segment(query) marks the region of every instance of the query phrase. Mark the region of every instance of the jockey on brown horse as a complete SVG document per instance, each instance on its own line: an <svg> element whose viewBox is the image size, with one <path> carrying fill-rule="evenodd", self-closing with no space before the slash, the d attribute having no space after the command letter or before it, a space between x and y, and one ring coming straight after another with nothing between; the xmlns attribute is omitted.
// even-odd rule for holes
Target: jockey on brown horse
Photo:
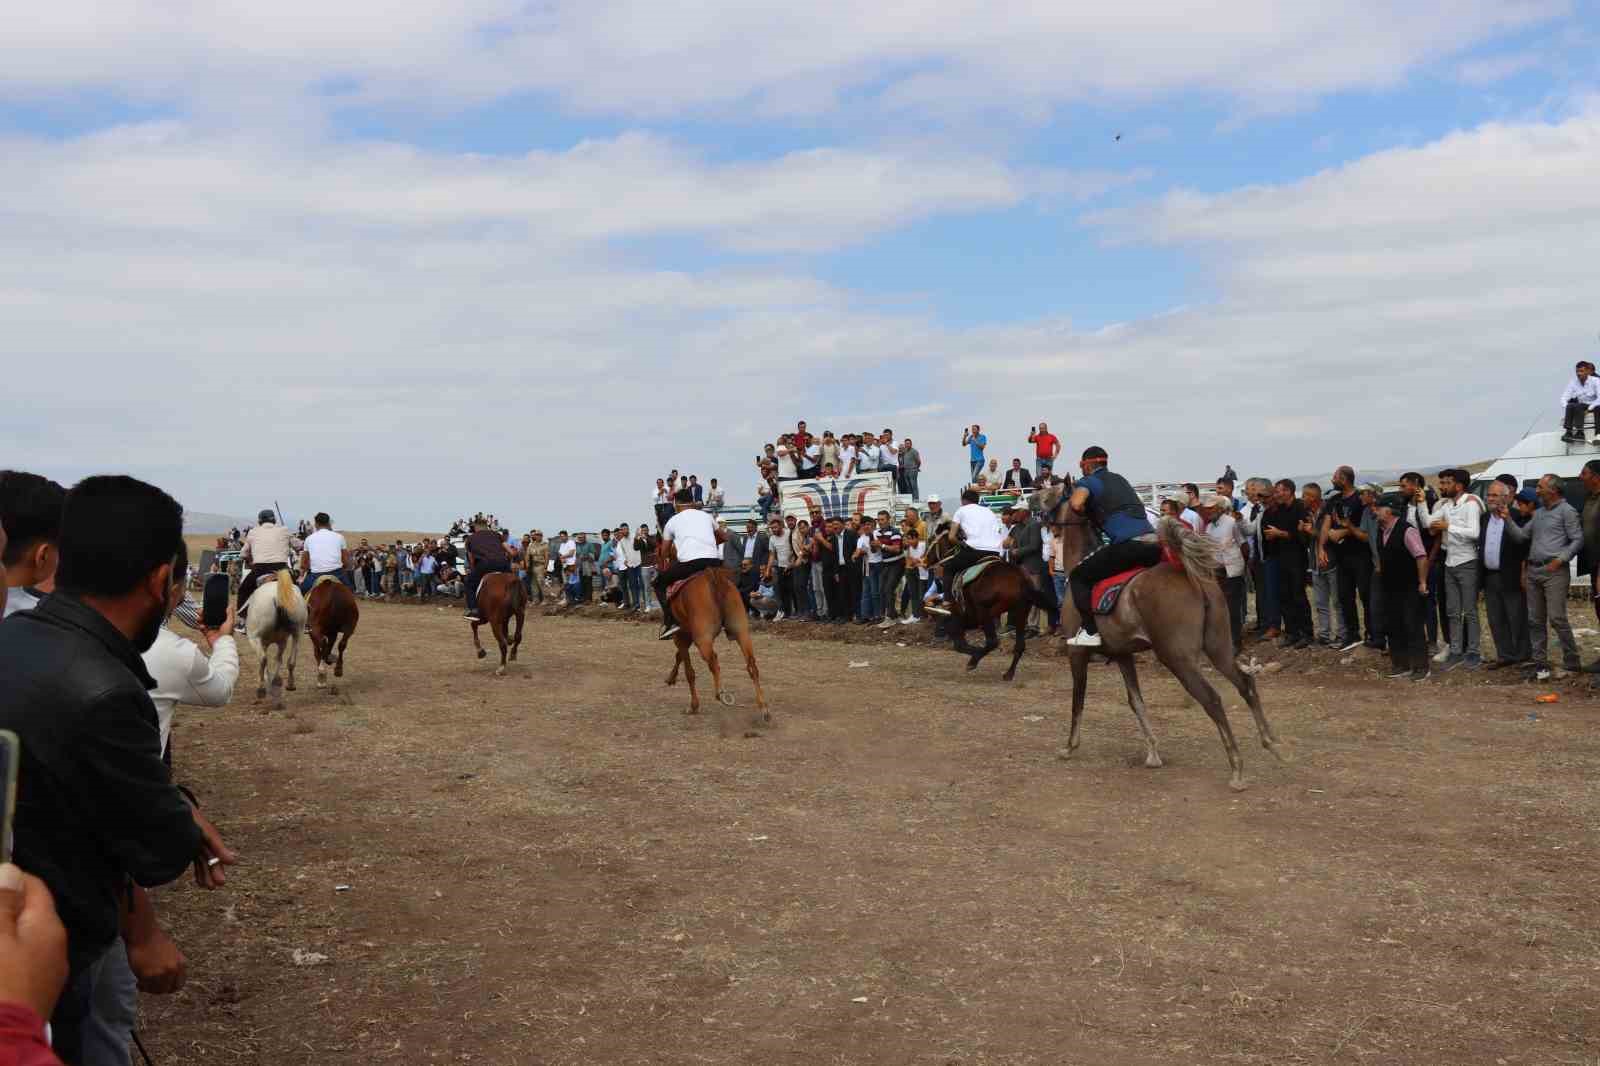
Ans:
<svg viewBox="0 0 1600 1066"><path fill-rule="evenodd" d="M723 565L721 546L727 535L718 527L710 514L694 506L692 490L681 487L674 496L675 515L663 526L662 545L671 544L675 560L672 565L659 570L653 585L657 601L662 606L663 624L658 639L665 640L675 635L680 627L669 601L668 590L671 585L684 580L705 569Z"/></svg>
<svg viewBox="0 0 1600 1066"><path fill-rule="evenodd" d="M483 620L478 611L477 600L479 586L487 575L494 573L512 573L511 560L504 537L500 532L489 529L487 521L480 518L473 521L473 532L466 537L465 545L469 566L465 584L466 606L465 617L480 624Z"/></svg>

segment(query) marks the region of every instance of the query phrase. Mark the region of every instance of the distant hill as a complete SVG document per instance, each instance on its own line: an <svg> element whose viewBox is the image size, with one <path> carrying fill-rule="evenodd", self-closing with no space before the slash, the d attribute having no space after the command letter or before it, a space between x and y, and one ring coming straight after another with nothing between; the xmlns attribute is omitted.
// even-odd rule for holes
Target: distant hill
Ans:
<svg viewBox="0 0 1600 1066"><path fill-rule="evenodd" d="M191 511L186 510L184 516L184 528L186 534L216 534L225 533L235 527L243 528L253 523L244 519L211 513Z"/></svg>

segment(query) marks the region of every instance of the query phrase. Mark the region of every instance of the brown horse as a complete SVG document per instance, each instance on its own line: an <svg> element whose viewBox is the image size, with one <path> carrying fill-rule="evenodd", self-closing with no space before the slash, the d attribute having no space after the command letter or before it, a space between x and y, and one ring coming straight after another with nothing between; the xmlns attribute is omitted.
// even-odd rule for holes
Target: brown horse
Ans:
<svg viewBox="0 0 1600 1066"><path fill-rule="evenodd" d="M1239 668L1231 637L1226 600L1215 578L1216 558L1211 542L1168 517L1160 520L1157 532L1170 554L1183 561L1182 569L1165 562L1138 575L1124 588L1112 613L1097 618L1103 652L1121 671L1130 704L1146 743L1145 766L1155 768L1163 765L1147 719L1134 654L1149 649L1206 711L1219 732L1231 769L1230 787L1244 790L1243 761L1220 697L1201 672L1199 661L1202 654L1237 689L1251 710L1262 746L1285 762L1286 756L1264 713L1254 678ZM1051 516L1052 527L1063 542L1063 561L1068 572L1099 544L1088 519L1073 512L1068 504L1072 482L1042 488L1036 496L1040 509ZM1072 718L1067 748L1059 754L1068 759L1079 745L1079 727L1085 699L1090 648L1072 648L1069 654L1073 680ZM1073 632L1081 622L1070 597L1062 605L1062 630Z"/></svg>
<svg viewBox="0 0 1600 1066"><path fill-rule="evenodd" d="M737 588L727 570L721 567L710 567L686 580L671 598L671 610L681 628L675 636L676 659L665 684L675 686L681 666L689 686L691 703L687 714L697 714L700 707L689 649L693 644L711 672L717 698L725 707L734 705L734 696L724 688L719 658L714 647L714 639L720 633L737 642L743 655L756 692L756 714L750 717L744 736L756 736L755 727L771 723L771 716L764 695L748 626L748 618ZM726 715L719 714L719 732L726 736L730 730Z"/></svg>
<svg viewBox="0 0 1600 1066"><path fill-rule="evenodd" d="M481 644L478 631L481 624L488 623L499 647L501 663L495 672L496 676L505 676L509 649L509 660L515 661L522 638L527 600L526 589L514 573L496 573L487 574L482 580L478 594L478 615L471 624L473 642L480 660L488 655ZM509 623L513 615L516 621L515 634L508 639Z"/></svg>
<svg viewBox="0 0 1600 1066"><path fill-rule="evenodd" d="M967 666L968 671L974 670L982 659L1000 645L996 622L1002 616L1006 616L1015 634L1013 657L1003 677L1007 682L1014 679L1017 665L1025 650L1027 621L1032 608L1049 609L1044 596L1021 568L998 559L963 587L958 611L954 598L946 595L951 612L945 624L955 651L970 656ZM927 554L927 566L942 569L942 563L957 552L952 533L948 530L930 541ZM976 649L966 642L965 632L980 627L985 635L985 645Z"/></svg>
<svg viewBox="0 0 1600 1066"><path fill-rule="evenodd" d="M359 610L355 595L338 579L322 579L315 585L307 597L308 626L317 668L317 687L324 688L325 664L334 663L334 679L343 677L343 658L346 646L357 625ZM331 687L332 694L339 693L336 680Z"/></svg>

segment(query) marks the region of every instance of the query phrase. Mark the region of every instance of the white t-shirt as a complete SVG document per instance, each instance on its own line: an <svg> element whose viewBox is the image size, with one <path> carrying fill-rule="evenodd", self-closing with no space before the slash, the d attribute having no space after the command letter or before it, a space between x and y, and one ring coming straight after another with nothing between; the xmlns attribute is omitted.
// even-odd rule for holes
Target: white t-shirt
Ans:
<svg viewBox="0 0 1600 1066"><path fill-rule="evenodd" d="M857 471L866 472L879 470L879 446L874 443L867 443L860 446Z"/></svg>
<svg viewBox="0 0 1600 1066"><path fill-rule="evenodd" d="M685 562L702 559L721 559L722 553L716 539L716 525L711 515L701 510L691 508L679 512L667 522L663 530L662 539L675 545L678 562Z"/></svg>
<svg viewBox="0 0 1600 1066"><path fill-rule="evenodd" d="M879 445L879 460L880 468L894 468L898 466L898 451L893 442Z"/></svg>
<svg viewBox="0 0 1600 1066"><path fill-rule="evenodd" d="M563 567L576 566L577 546L574 540L568 539L559 546L558 557Z"/></svg>
<svg viewBox="0 0 1600 1066"><path fill-rule="evenodd" d="M995 513L980 504L968 503L958 509L952 519L953 524L964 532L966 545L974 550L1000 552L1006 535L1005 527Z"/></svg>
<svg viewBox="0 0 1600 1066"><path fill-rule="evenodd" d="M305 549L309 555L311 574L323 574L341 570L343 566L342 553L346 548L346 542L344 536L330 529L318 529L305 540Z"/></svg>
<svg viewBox="0 0 1600 1066"><path fill-rule="evenodd" d="M914 546L907 548L905 552L909 565L915 565L920 579L925 580L929 577L927 568L922 565L926 556L927 547L926 543L920 542Z"/></svg>
<svg viewBox="0 0 1600 1066"><path fill-rule="evenodd" d="M857 449L852 445L848 445L840 448L840 458L837 472L840 477L845 476L850 470L852 461L856 459L857 455Z"/></svg>
<svg viewBox="0 0 1600 1066"><path fill-rule="evenodd" d="M797 469L793 451L789 446L780 444L777 448L777 469L778 477L782 479L792 479L797 477Z"/></svg>

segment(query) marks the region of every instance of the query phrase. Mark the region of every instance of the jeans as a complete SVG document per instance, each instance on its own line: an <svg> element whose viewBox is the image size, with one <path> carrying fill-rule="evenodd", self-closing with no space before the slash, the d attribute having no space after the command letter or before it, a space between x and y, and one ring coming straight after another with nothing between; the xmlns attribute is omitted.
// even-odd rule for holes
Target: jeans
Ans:
<svg viewBox="0 0 1600 1066"><path fill-rule="evenodd" d="M301 579L300 588L302 595L308 595L318 579L328 574L335 576L353 592L355 591L355 586L349 570L339 570L322 573L308 573Z"/></svg>
<svg viewBox="0 0 1600 1066"><path fill-rule="evenodd" d="M905 618L920 618L922 602L926 592L926 581L921 577L918 569L914 567L908 567L906 571L903 586L906 606L902 613Z"/></svg>
<svg viewBox="0 0 1600 1066"><path fill-rule="evenodd" d="M903 491L915 500L920 500L918 482L919 470L903 471L902 475Z"/></svg>
<svg viewBox="0 0 1600 1066"><path fill-rule="evenodd" d="M641 567L641 580L644 596L644 606L648 610L658 607L655 597L653 587L656 575L656 568L652 565L647 564Z"/></svg>
<svg viewBox="0 0 1600 1066"><path fill-rule="evenodd" d="M1566 404L1564 423L1565 435L1574 436L1582 436L1589 411L1588 406L1581 402ZM1597 416L1597 432L1600 432L1600 416Z"/></svg>
<svg viewBox="0 0 1600 1066"><path fill-rule="evenodd" d="M1502 662L1524 662L1531 656L1527 596L1518 572L1510 571L1486 571L1484 575L1484 597L1497 659Z"/></svg>
<svg viewBox="0 0 1600 1066"><path fill-rule="evenodd" d="M1531 658L1538 665L1549 665L1547 625L1555 630L1561 645L1565 667L1570 670L1577 670L1580 664L1579 653L1567 614L1567 599L1571 577L1566 564L1554 572L1530 563L1527 580Z"/></svg>
<svg viewBox="0 0 1600 1066"><path fill-rule="evenodd" d="M1332 641L1340 634L1340 629L1335 626L1333 616L1333 604L1336 598L1337 586L1337 571L1331 568L1326 570L1312 570L1312 592L1314 609L1313 622L1313 636L1320 641Z"/></svg>
<svg viewBox="0 0 1600 1066"><path fill-rule="evenodd" d="M426 600L434 593L437 581L437 573L423 573L419 572L416 577L416 586L420 599Z"/></svg>
<svg viewBox="0 0 1600 1066"><path fill-rule="evenodd" d="M812 593L811 563L799 563L788 571L794 616L813 616L815 610Z"/></svg>
<svg viewBox="0 0 1600 1066"><path fill-rule="evenodd" d="M630 608L637 609L643 605L643 591L641 570L637 566L620 571L621 583L626 605Z"/></svg>
<svg viewBox="0 0 1600 1066"><path fill-rule="evenodd" d="M1444 578L1448 608L1451 619L1451 635L1450 648L1453 656L1463 656L1472 663L1480 659L1480 625L1477 607L1479 572L1477 559L1465 563L1446 567Z"/></svg>
<svg viewBox="0 0 1600 1066"><path fill-rule="evenodd" d="M864 577L861 583L859 618L868 621L877 620L881 613L880 590L882 563L868 563Z"/></svg>
<svg viewBox="0 0 1600 1066"><path fill-rule="evenodd" d="M812 598L814 614L819 618L831 617L834 601L830 591L833 586L833 576L823 564L814 562L811 566Z"/></svg>
<svg viewBox="0 0 1600 1066"><path fill-rule="evenodd" d="M76 974L63 991L50 1020L54 1051L63 1061L78 1066L127 1066L131 1062L129 1040L137 1022L138 995L136 981L127 962L124 942L117 937L102 956Z"/></svg>
<svg viewBox="0 0 1600 1066"><path fill-rule="evenodd" d="M971 471L970 481L976 483L985 466L985 462L982 458L970 461Z"/></svg>

